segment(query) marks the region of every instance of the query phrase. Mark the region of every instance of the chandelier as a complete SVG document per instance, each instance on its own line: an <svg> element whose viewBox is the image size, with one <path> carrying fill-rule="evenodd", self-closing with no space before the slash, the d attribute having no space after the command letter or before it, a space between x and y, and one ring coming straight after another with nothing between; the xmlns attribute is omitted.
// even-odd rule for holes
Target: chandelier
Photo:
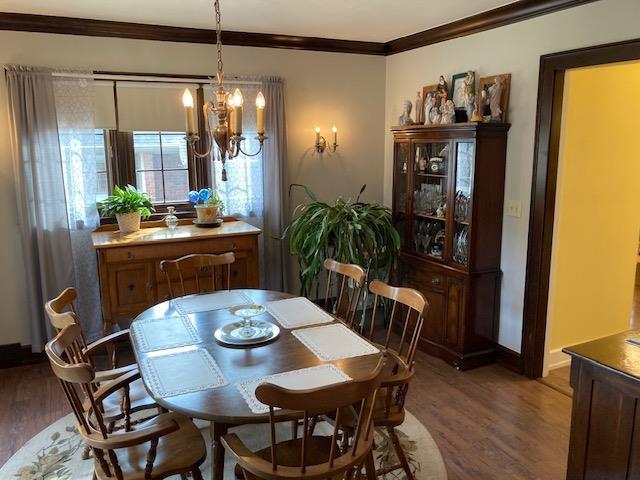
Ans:
<svg viewBox="0 0 640 480"><path fill-rule="evenodd" d="M227 158L231 159L236 157L241 153L246 156L256 156L262 151L264 142L267 138L264 134L264 111L266 103L262 92L258 92L255 103L257 111L256 124L257 135L255 139L259 141L259 148L257 152L249 154L242 149L242 143L246 138L242 136L243 98L242 93L236 88L233 94L226 91L223 83L224 77L222 57L221 26L221 18L219 0L214 0L216 23L217 68L215 85L211 82L215 92L215 102L207 101L203 106L206 133L208 140L208 149L204 152L197 152L196 144L200 139L196 125L193 97L189 89L185 89L183 96L183 103L186 112L187 128L187 134L186 139L189 144L194 155L198 158L208 157L216 150L218 159L222 162L222 181L227 181L227 175L225 165ZM212 129L209 119L210 115L217 117L217 125Z"/></svg>

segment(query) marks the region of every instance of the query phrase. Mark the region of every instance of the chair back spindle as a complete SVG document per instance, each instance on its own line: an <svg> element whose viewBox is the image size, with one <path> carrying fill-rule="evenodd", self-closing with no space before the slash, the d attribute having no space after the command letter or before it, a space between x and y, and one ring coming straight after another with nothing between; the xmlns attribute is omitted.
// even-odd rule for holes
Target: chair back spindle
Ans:
<svg viewBox="0 0 640 480"><path fill-rule="evenodd" d="M340 318L351 328L355 321L355 317L365 283L366 279L366 274L363 268L357 265L340 263L333 259L325 259L324 266L327 271L327 277L324 306L326 310ZM335 297L335 303L331 302Z"/></svg>
<svg viewBox="0 0 640 480"><path fill-rule="evenodd" d="M235 261L235 255L232 251L222 254L190 254L174 260L164 260L160 262L160 269L165 275L170 299L195 293L203 293L207 291L213 291L225 288L225 282L227 291L231 288L231 266ZM195 288L187 288L187 285L192 282ZM216 281L218 272L220 276L220 282Z"/></svg>

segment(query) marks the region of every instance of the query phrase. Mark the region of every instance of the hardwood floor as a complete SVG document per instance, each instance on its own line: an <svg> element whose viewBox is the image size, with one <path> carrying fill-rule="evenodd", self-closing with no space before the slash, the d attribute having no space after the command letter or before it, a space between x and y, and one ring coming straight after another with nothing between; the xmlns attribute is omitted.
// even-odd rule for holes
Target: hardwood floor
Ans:
<svg viewBox="0 0 640 480"><path fill-rule="evenodd" d="M441 450L447 466L449 480L559 480L565 477L570 417L571 399L536 381L526 379L498 365L493 365L466 372L459 372L443 362L420 352L417 357L417 374L408 393L407 407L430 431ZM4 463L26 441L47 425L70 412L59 386L51 373L47 362L30 366L0 370L0 464Z"/></svg>
<svg viewBox="0 0 640 480"><path fill-rule="evenodd" d="M547 377L537 379L542 383L570 397L573 397L573 390L570 385L570 365L563 367L554 369L549 371Z"/></svg>

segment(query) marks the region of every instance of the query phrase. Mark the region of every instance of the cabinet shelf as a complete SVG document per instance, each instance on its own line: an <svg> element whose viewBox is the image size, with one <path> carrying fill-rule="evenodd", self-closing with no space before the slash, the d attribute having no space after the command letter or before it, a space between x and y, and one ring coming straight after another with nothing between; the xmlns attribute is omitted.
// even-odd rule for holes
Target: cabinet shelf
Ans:
<svg viewBox="0 0 640 480"><path fill-rule="evenodd" d="M421 212L414 211L413 214L414 216L427 219L440 221L442 222L446 222L446 217L439 217L435 215L432 215Z"/></svg>
<svg viewBox="0 0 640 480"><path fill-rule="evenodd" d="M448 178L448 175L440 174L433 174L429 173L415 172L415 176L428 177L444 179Z"/></svg>

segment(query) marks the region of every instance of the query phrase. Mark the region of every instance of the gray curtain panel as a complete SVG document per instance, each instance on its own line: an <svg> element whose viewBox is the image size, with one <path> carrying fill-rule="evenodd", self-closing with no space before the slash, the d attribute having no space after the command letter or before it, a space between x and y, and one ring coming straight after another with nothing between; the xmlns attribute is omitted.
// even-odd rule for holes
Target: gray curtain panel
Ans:
<svg viewBox="0 0 640 480"><path fill-rule="evenodd" d="M278 78L264 78L263 83L263 92L266 101L265 116L265 133L268 138L264 143L263 160L264 204L264 268L265 288L278 291L288 291L287 276L285 270L285 260L288 250L286 241L280 240L285 222L285 205L284 201L287 181L285 168L286 150L284 87L283 81Z"/></svg>
<svg viewBox="0 0 640 480"><path fill-rule="evenodd" d="M23 67L7 67L6 73L8 89L11 138L14 162L15 185L17 197L19 225L23 240L22 244L27 285L28 307L32 350L40 352L44 343L52 332L44 314L43 305L45 301L56 296L64 288L73 284L74 277L72 251L63 178L63 171L57 121L52 72L48 70Z"/></svg>

